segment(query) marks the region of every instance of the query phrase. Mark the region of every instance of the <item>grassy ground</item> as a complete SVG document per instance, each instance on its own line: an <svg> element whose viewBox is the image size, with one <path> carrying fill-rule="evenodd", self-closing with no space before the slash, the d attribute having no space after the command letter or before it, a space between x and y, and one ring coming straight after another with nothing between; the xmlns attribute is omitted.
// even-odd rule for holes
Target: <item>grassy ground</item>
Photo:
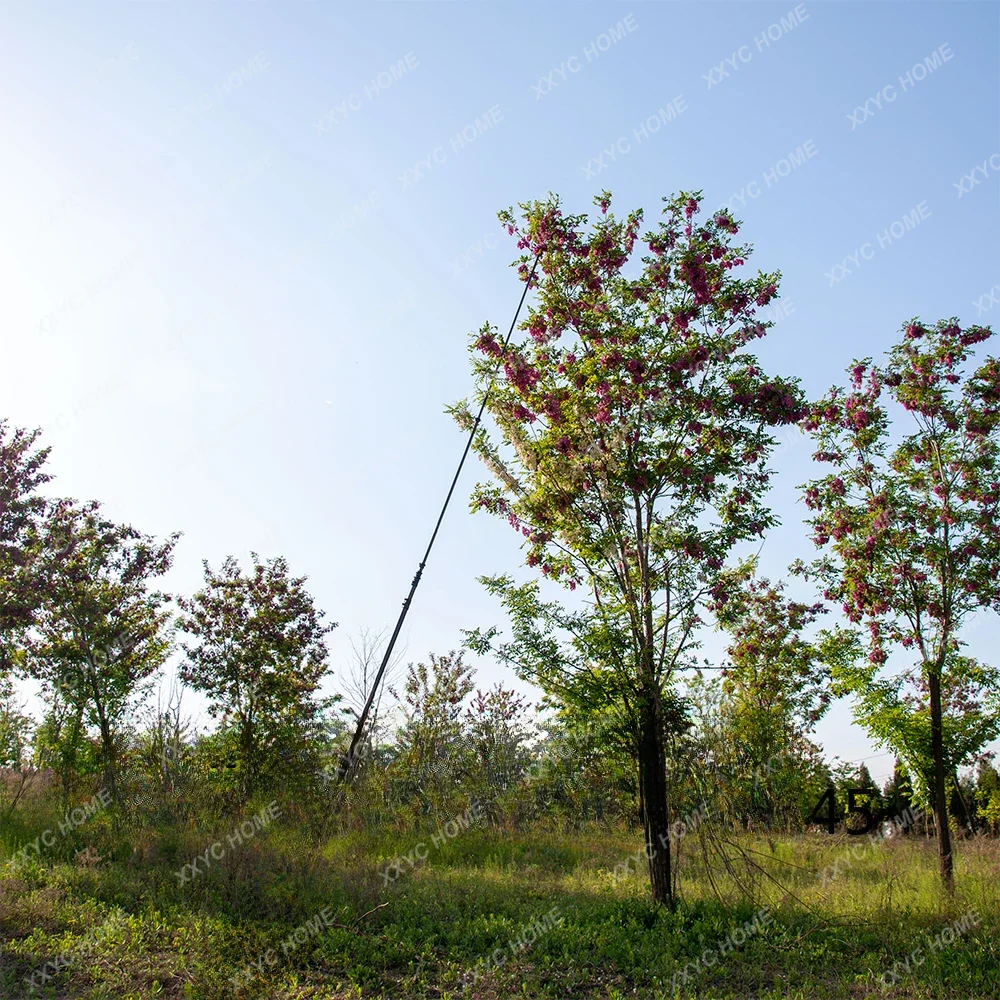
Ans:
<svg viewBox="0 0 1000 1000"><path fill-rule="evenodd" d="M612 834L495 834L474 828L435 845L428 834L335 837L319 851L276 825L231 848L225 830L145 833L138 847L115 846L110 836L74 856L82 841L62 837L44 857L13 858L0 867L0 996L134 1000L151 997L293 1000L365 997L562 998L691 997L714 998L1000 998L1000 845L992 841L960 842L957 863L958 894L948 906L939 900L933 842L906 838L874 845L867 839L811 835L774 841L738 839L745 856L730 869L705 866L694 835L681 841L680 906L672 913L649 906L638 837ZM737 880L754 895L738 900Z"/></svg>

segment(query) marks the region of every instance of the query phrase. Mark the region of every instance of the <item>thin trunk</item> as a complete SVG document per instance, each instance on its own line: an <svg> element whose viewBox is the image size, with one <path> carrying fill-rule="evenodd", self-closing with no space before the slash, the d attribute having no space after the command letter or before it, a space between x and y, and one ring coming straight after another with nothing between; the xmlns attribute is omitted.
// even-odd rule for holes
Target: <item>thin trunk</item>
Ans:
<svg viewBox="0 0 1000 1000"><path fill-rule="evenodd" d="M109 720L106 714L101 690L97 679L92 657L88 652L89 677L94 700L95 710L98 717L103 753L105 760L105 783L111 793L113 800L117 806L121 807L114 748L114 741Z"/></svg>
<svg viewBox="0 0 1000 1000"><path fill-rule="evenodd" d="M114 741L110 726L103 709L103 705L98 702L97 709L103 750L105 758L105 782L111 793L113 801L119 806L121 805L114 749Z"/></svg>
<svg viewBox="0 0 1000 1000"><path fill-rule="evenodd" d="M934 773L933 808L938 844L939 871L943 886L948 894L954 893L953 858L952 854L945 777L946 772L944 760L941 685L941 662L929 664L928 676L931 717L932 750Z"/></svg>
<svg viewBox="0 0 1000 1000"><path fill-rule="evenodd" d="M645 846L650 878L652 902L674 906L671 875L671 846L669 834L669 815L666 776L666 752L659 683L656 674L654 659L656 646L653 619L651 584L646 534L639 497L634 497L635 511L636 547L641 579L642 604L639 610L642 630L642 644L639 667L640 724L641 728L639 760Z"/></svg>
<svg viewBox="0 0 1000 1000"><path fill-rule="evenodd" d="M658 691L648 685L642 693L639 772L644 834L653 903L673 906L668 804L663 729L660 718Z"/></svg>

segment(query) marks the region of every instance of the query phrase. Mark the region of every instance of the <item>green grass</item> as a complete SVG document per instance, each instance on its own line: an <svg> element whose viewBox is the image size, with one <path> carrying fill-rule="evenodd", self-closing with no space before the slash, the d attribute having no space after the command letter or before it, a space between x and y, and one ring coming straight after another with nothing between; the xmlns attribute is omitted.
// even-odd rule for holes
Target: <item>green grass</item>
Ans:
<svg viewBox="0 0 1000 1000"><path fill-rule="evenodd" d="M612 872L640 848L639 837L596 831L580 834L503 834L473 828L435 849L428 834L343 835L316 849L292 831L271 828L241 848L231 849L183 885L174 873L227 832L161 830L126 848L96 821L86 829L93 848L73 859L82 842L60 841L54 857L8 862L0 868L0 996L137 1000L148 997L292 1000L373 997L498 998L502 997L603 998L649 997L756 998L1000 998L1000 846L994 840L958 843L957 896L945 905L938 891L934 842L910 838L871 847L865 839L820 834L775 840L737 838L745 857L731 871L707 869L693 836L681 842L680 903L674 913L651 907L641 865L617 880ZM766 928L720 956L719 944L763 907L770 916ZM555 908L563 920L514 955L507 943ZM386 885L379 871L423 841L429 856ZM979 922L945 948L928 946L941 929L974 908ZM31 989L24 979L62 953L72 957L66 968ZM924 961L890 985L881 978L918 946ZM859 856L825 883L816 875L853 847ZM678 977L685 965L706 954L716 962ZM482 963L497 948L505 949L502 963L487 971ZM339 926L303 928L322 911ZM301 943L283 953L282 944L298 927ZM8 854L30 830L7 838Z"/></svg>

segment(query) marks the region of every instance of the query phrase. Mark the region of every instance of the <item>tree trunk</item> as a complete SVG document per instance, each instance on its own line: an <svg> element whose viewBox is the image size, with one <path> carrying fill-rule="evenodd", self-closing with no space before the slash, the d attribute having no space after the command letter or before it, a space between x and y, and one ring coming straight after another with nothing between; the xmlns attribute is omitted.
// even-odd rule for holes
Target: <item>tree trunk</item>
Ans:
<svg viewBox="0 0 1000 1000"><path fill-rule="evenodd" d="M109 791L116 806L120 808L122 804L118 780L117 763L115 756L114 738L109 720L106 712L101 689L98 683L92 657L88 652L89 671L95 709L98 718L104 764L104 780L105 786Z"/></svg>
<svg viewBox="0 0 1000 1000"><path fill-rule="evenodd" d="M639 769L645 843L651 887L651 897L655 905L666 904L672 909L674 904L671 876L671 851L666 773L666 750L659 681L654 668L656 645L648 552L648 522L651 506L647 507L645 525L639 494L634 494L636 546L641 578L641 604L639 608L641 625L638 670L639 685L640 733Z"/></svg>
<svg viewBox="0 0 1000 1000"><path fill-rule="evenodd" d="M946 771L944 759L940 663L929 664L928 676L931 717L932 751L934 771L933 806L938 845L939 871L943 886L948 894L954 893L953 861L949 822L949 813L946 793L945 776Z"/></svg>
<svg viewBox="0 0 1000 1000"><path fill-rule="evenodd" d="M104 769L104 778L105 786L109 791L117 807L122 805L118 780L117 765L115 758L114 739L109 722L104 711L103 704L98 702L97 708L105 768Z"/></svg>
<svg viewBox="0 0 1000 1000"><path fill-rule="evenodd" d="M673 906L668 807L663 729L661 724L658 692L649 686L643 691L639 759L639 774L644 833L653 903Z"/></svg>

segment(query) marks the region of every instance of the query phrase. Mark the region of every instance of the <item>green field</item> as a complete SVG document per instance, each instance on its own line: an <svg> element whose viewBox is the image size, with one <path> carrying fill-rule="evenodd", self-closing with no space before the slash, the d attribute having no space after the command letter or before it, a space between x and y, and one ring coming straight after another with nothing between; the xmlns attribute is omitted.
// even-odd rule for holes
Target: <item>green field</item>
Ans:
<svg viewBox="0 0 1000 1000"><path fill-rule="evenodd" d="M3 998L256 998L441 997L722 998L999 997L1000 993L1000 843L985 839L959 842L955 901L941 904L933 841L915 837L872 843L866 838L815 834L776 839L734 838L726 848L730 863L706 862L697 836L682 839L677 911L651 908L638 837L600 831L519 834L473 829L432 842L432 832L337 835L319 849L278 823L230 847L230 830L145 833L130 845L95 821L87 827L89 845L64 837L56 846L61 858L9 859L0 870ZM7 851L31 837L7 830Z"/></svg>

